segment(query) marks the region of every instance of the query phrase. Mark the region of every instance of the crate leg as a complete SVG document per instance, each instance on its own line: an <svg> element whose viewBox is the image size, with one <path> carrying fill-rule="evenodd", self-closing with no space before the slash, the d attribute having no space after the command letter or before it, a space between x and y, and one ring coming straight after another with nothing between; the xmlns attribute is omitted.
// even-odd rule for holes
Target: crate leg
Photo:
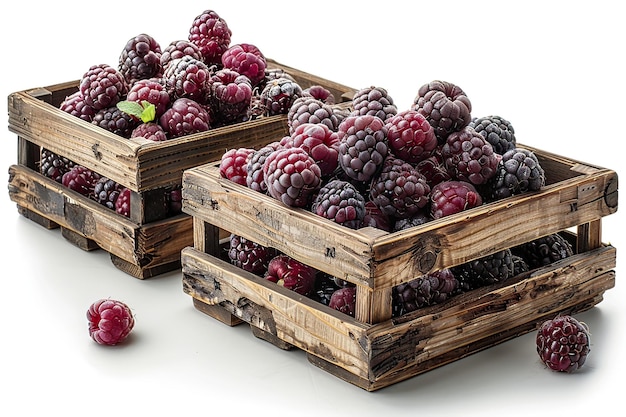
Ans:
<svg viewBox="0 0 626 417"><path fill-rule="evenodd" d="M307 353L307 358L310 363L327 372L343 380L368 391L373 391L375 389L370 381L354 374L324 359L310 353Z"/></svg>
<svg viewBox="0 0 626 417"><path fill-rule="evenodd" d="M180 269L181 265L180 261L181 260L154 266L148 267L139 265L136 263L132 263L113 254L110 254L111 261L115 267L132 276L139 279L146 279L165 273Z"/></svg>
<svg viewBox="0 0 626 417"><path fill-rule="evenodd" d="M218 305L211 305L203 302L195 298L192 298L194 307L198 310L207 315L227 325L232 327L239 324L244 322L243 320L231 314L229 311Z"/></svg>
<svg viewBox="0 0 626 417"><path fill-rule="evenodd" d="M48 229L54 229L59 228L59 224L25 207L17 205L18 213L28 219Z"/></svg>
<svg viewBox="0 0 626 417"><path fill-rule="evenodd" d="M289 343L284 341L277 336L269 332L251 324L250 323L250 327L254 336L258 338L266 341L283 350L291 350L295 348L295 346Z"/></svg>
<svg viewBox="0 0 626 417"><path fill-rule="evenodd" d="M599 219L591 222L579 225L577 229L577 253L583 253L598 248L602 245L601 226L601 219Z"/></svg>
<svg viewBox="0 0 626 417"><path fill-rule="evenodd" d="M81 235L65 227L61 227L62 236L68 241L79 248L85 251L91 251L96 250L100 248L96 242Z"/></svg>

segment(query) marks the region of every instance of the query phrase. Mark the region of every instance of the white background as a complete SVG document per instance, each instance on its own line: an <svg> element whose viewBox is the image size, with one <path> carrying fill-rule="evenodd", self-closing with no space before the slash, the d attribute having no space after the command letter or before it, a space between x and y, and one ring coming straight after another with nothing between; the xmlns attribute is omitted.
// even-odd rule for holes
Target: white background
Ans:
<svg viewBox="0 0 626 417"><path fill-rule="evenodd" d="M619 250L624 243L619 212L603 220L603 240L618 248L617 284L597 307L578 316L592 331L592 351L584 368L576 374L557 374L542 367L535 352L534 334L529 334L371 394L309 364L303 351L284 351L254 337L246 324L231 328L193 309L191 298L183 293L179 270L147 280L134 279L115 268L104 251L84 252L65 241L58 230L49 231L20 216L5 191L0 199L3 238L0 316L0 376L4 387L0 392L0 414L7 416L37 415L52 412L73 416L152 415L320 415L402 416L493 415L593 415L604 408L622 409L625 333L623 269ZM171 40L186 39L191 21L205 9L213 9L230 24L233 43L254 43L269 57L290 66L354 87L379 86L386 88L401 110L409 107L420 85L439 78L463 87L473 104L473 116L501 115L514 125L518 142L621 172L625 156L624 15L614 1L445 2L395 1L236 2L217 1L139 2L109 0L105 2L48 2L14 1L2 3L2 115L7 115L6 98L11 92L78 79L91 64L115 64L127 40L142 32L154 36L164 48ZM136 314L136 326L127 344L112 348L98 346L88 337L85 313L90 303L106 296L126 301ZM6 129L2 136L0 156L4 173L16 160L16 137Z"/></svg>

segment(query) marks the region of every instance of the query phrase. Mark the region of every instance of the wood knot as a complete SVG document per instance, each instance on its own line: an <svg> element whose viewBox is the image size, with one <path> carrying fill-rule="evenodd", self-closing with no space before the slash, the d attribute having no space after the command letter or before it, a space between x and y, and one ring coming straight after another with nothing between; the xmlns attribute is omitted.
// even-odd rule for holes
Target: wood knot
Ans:
<svg viewBox="0 0 626 417"><path fill-rule="evenodd" d="M604 200L608 207L613 208L617 208L618 202L618 181L616 176L610 179L605 189L604 194Z"/></svg>
<svg viewBox="0 0 626 417"><path fill-rule="evenodd" d="M418 270L424 274L425 274L432 270L436 262L437 257L436 253L430 250L426 250L417 257L417 262Z"/></svg>

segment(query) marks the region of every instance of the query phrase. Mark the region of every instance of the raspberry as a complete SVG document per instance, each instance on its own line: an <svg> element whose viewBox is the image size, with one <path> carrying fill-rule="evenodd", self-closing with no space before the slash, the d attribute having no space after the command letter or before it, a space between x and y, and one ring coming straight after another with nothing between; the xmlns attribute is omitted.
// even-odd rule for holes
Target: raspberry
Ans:
<svg viewBox="0 0 626 417"><path fill-rule="evenodd" d="M166 193L166 200L168 216L174 216L182 212L182 185L175 185L170 188Z"/></svg>
<svg viewBox="0 0 626 417"><path fill-rule="evenodd" d="M333 293L330 299L328 306L333 309L353 317L355 316L356 300L356 286L347 286L349 287L344 287L337 290Z"/></svg>
<svg viewBox="0 0 626 417"><path fill-rule="evenodd" d="M124 187L111 179L105 177L101 177L95 185L94 188L93 196L96 201L110 209L115 210L115 203L121 192Z"/></svg>
<svg viewBox="0 0 626 417"><path fill-rule="evenodd" d="M423 115L414 110L406 110L391 117L386 121L387 137L390 152L399 158L410 163L417 163L431 156L437 147L438 143L432 127Z"/></svg>
<svg viewBox="0 0 626 417"><path fill-rule="evenodd" d="M388 232L392 231L392 221L375 203L368 199L365 204L365 214L362 223L361 227L368 227L368 226L383 230Z"/></svg>
<svg viewBox="0 0 626 417"><path fill-rule="evenodd" d="M66 97L59 107L61 110L80 118L90 123L96 111L91 106L86 103L83 94L79 91L77 91L72 94Z"/></svg>
<svg viewBox="0 0 626 417"><path fill-rule="evenodd" d="M453 273L459 282L459 291L464 292L492 284L505 281L515 275L515 267L512 253L510 249L506 249L501 251L451 268Z"/></svg>
<svg viewBox="0 0 626 417"><path fill-rule="evenodd" d="M160 62L163 71L165 71L168 66L171 62L184 56L190 56L198 60L203 60L202 54L199 47L195 44L188 40L181 39L173 41L166 47L162 51Z"/></svg>
<svg viewBox="0 0 626 417"><path fill-rule="evenodd" d="M459 181L450 180L444 181L434 186L431 190L430 201L430 210L432 218L437 219L482 205L482 198L474 186L470 183Z"/></svg>
<svg viewBox="0 0 626 417"><path fill-rule="evenodd" d="M338 149L339 155L338 159L339 165L349 178L362 182L366 182L371 180L382 165L388 153L388 146L386 140L387 130L382 119L372 115L350 116L343 120L339 126L337 132L340 143Z"/></svg>
<svg viewBox="0 0 626 417"><path fill-rule="evenodd" d="M314 291L316 278L317 274L317 270L294 259L284 254L279 254L270 260L264 278L270 281L274 282L299 294L308 296Z"/></svg>
<svg viewBox="0 0 626 417"><path fill-rule="evenodd" d="M263 172L269 195L289 206L296 207L304 207L308 205L313 196L319 189L321 185L321 171L319 167L304 149L296 147L278 149L268 155L264 163Z"/></svg>
<svg viewBox="0 0 626 417"><path fill-rule="evenodd" d="M250 155L246 169L246 185L253 190L263 193L267 193L267 185L265 182L263 171L263 166L267 156L279 147L279 142L273 142L255 151Z"/></svg>
<svg viewBox="0 0 626 417"><path fill-rule="evenodd" d="M471 114L472 106L470 100L462 89L454 84L446 81L435 80L420 87L412 105L410 109L415 110L424 115L429 123L434 129L439 144L443 145L450 133L461 130L471 122Z"/></svg>
<svg viewBox="0 0 626 417"><path fill-rule="evenodd" d="M370 200L374 202L385 214L396 219L402 219L411 217L416 214L429 203L430 193L431 189L427 182L425 177L418 172L411 164L393 156L388 156L383 164L382 170L372 181L370 192Z"/></svg>
<svg viewBox="0 0 626 417"><path fill-rule="evenodd" d="M336 103L335 97L332 92L320 85L313 85L303 90L303 96L309 96L323 102L323 103L328 105L332 105Z"/></svg>
<svg viewBox="0 0 626 417"><path fill-rule="evenodd" d="M211 77L209 81L210 97L208 103L213 113L214 124L219 125L227 125L239 122L245 121L247 117L247 113L251 104L252 96L252 87L249 78L231 69L225 68L215 72Z"/></svg>
<svg viewBox="0 0 626 417"><path fill-rule="evenodd" d="M303 95L294 101L287 114L287 120L290 134L300 125L306 123L316 124L321 123L328 127L331 131L336 132L340 122L337 115L331 106L318 99L307 95Z"/></svg>
<svg viewBox="0 0 626 417"><path fill-rule="evenodd" d="M264 246L249 240L239 235L231 234L229 240L228 256L232 264L247 271L255 274L261 276L266 272L271 259L278 255L277 251L273 248Z"/></svg>
<svg viewBox="0 0 626 417"><path fill-rule="evenodd" d="M432 187L440 182L447 181L452 179L451 175L445 167L440 153L435 151L434 155L427 158L417 163L415 166L420 173L425 176L427 183Z"/></svg>
<svg viewBox="0 0 626 417"><path fill-rule="evenodd" d="M195 17L190 27L188 37L189 41L197 45L202 55L204 62L210 65L221 63L221 57L224 52L230 45L232 32L225 20L212 10L206 10Z"/></svg>
<svg viewBox="0 0 626 417"><path fill-rule="evenodd" d="M130 137L133 138L140 137L157 142L164 141L168 139L167 134L161 125L155 122L149 122L140 124L132 131Z"/></svg>
<svg viewBox="0 0 626 417"><path fill-rule="evenodd" d="M130 189L124 187L121 191L115 203L115 211L120 214L126 217L130 217L131 205L131 193Z"/></svg>
<svg viewBox="0 0 626 417"><path fill-rule="evenodd" d="M252 86L256 86L265 76L265 70L267 65L265 57L258 47L254 45L245 43L232 45L222 54L221 61L224 68L228 68L236 72L249 78Z"/></svg>
<svg viewBox="0 0 626 417"><path fill-rule="evenodd" d="M453 272L449 269L443 269L398 285L392 288L392 311L394 316L399 316L427 306L442 303L451 297L456 293L459 284Z"/></svg>
<svg viewBox="0 0 626 417"><path fill-rule="evenodd" d="M179 98L174 101L171 106L159 119L159 123L163 128L170 138L174 138L194 133L203 132L209 130L210 126L210 116L206 109L201 105L193 100L186 98Z"/></svg>
<svg viewBox="0 0 626 417"><path fill-rule="evenodd" d="M545 173L536 156L532 151L520 148L513 148L503 154L497 167L495 175L489 183L489 187L491 192L490 199L497 200L530 191L536 191L545 185Z"/></svg>
<svg viewBox="0 0 626 417"><path fill-rule="evenodd" d="M79 193L87 197L91 198L93 195L95 187L101 176L95 172L81 165L76 165L71 168L71 170L62 175L62 185Z"/></svg>
<svg viewBox="0 0 626 417"><path fill-rule="evenodd" d="M182 58L172 61L168 66L163 76L167 91L171 98L175 99L180 98L188 98L203 104L210 93L210 89L209 80L212 74L212 70L202 61L190 56L183 56Z"/></svg>
<svg viewBox="0 0 626 417"><path fill-rule="evenodd" d="M128 91L128 85L123 75L116 69L107 64L92 65L83 75L79 84L79 91L83 96L85 103L96 111L114 106L126 96Z"/></svg>
<svg viewBox="0 0 626 417"><path fill-rule="evenodd" d="M160 76L162 69L160 61L161 59L161 48L159 43L151 36L147 34L140 34L128 40L119 57L119 62L118 71L122 74L128 85L133 85L136 81Z"/></svg>
<svg viewBox="0 0 626 417"><path fill-rule="evenodd" d="M121 301L109 299L101 299L91 304L86 314L88 321L89 336L96 342L101 345L115 345L126 339L134 327L135 321L131 310L129 306Z"/></svg>
<svg viewBox="0 0 626 417"><path fill-rule="evenodd" d="M324 124L320 123L303 123L296 127L290 136L285 137L280 143L286 148L291 147L298 147L305 150L313 159L320 168L322 177L326 177L333 173L338 165L338 151L339 141L337 133L333 131Z"/></svg>
<svg viewBox="0 0 626 417"><path fill-rule="evenodd" d="M471 120L469 124L475 131L483 136L487 142L491 144L495 152L501 155L516 147L516 141L514 129L511 123L500 116L492 115Z"/></svg>
<svg viewBox="0 0 626 417"><path fill-rule="evenodd" d="M590 351L590 335L589 330L586 324L577 320L573 317L568 315L560 315L553 319L544 321L538 329L536 337L536 344L537 352L542 362L552 370L560 372L571 373L581 368L584 364Z"/></svg>
<svg viewBox="0 0 626 417"><path fill-rule="evenodd" d="M352 102L352 110L351 115L354 116L370 115L378 117L385 122L391 117L397 114L398 110L387 90L381 87L372 86L361 89L354 94Z"/></svg>
<svg viewBox="0 0 626 417"><path fill-rule="evenodd" d="M128 101L136 102L141 104L143 101L147 101L155 106L155 117L158 119L170 105L170 96L166 90L164 85L154 79L143 79L137 81L130 86L126 99Z"/></svg>
<svg viewBox="0 0 626 417"><path fill-rule="evenodd" d="M468 126L459 131L451 133L447 138L441 150L442 155L446 169L454 179L471 183L475 185L481 185L486 183L495 176L500 156L493 151L493 147L478 133Z"/></svg>
<svg viewBox="0 0 626 417"><path fill-rule="evenodd" d="M574 251L573 246L561 235L557 233L544 236L511 248L512 252L523 259L527 263L528 267L532 269L549 265L555 262L569 257L573 255Z"/></svg>
<svg viewBox="0 0 626 417"><path fill-rule="evenodd" d="M247 186L246 177L247 179L247 165L249 159L254 152L254 149L248 148L234 148L227 151L222 155L219 167L219 171L221 176L241 185Z"/></svg>
<svg viewBox="0 0 626 417"><path fill-rule="evenodd" d="M65 173L70 171L76 164L67 158L52 152L44 148L41 149L40 173L46 177L50 178L59 183L62 183L62 178Z"/></svg>
<svg viewBox="0 0 626 417"><path fill-rule="evenodd" d="M321 187L319 192L312 203L311 211L318 215L331 220L337 223L353 229L358 229L361 225L365 215L365 199L357 189L350 183L339 179L333 179Z"/></svg>
<svg viewBox="0 0 626 417"><path fill-rule="evenodd" d="M282 77L268 81L260 94L261 103L264 107L266 111L266 116L279 115L288 113L295 100L303 95L303 92L301 86L290 78Z"/></svg>
<svg viewBox="0 0 626 417"><path fill-rule="evenodd" d="M115 106L101 109L94 115L91 123L100 127L124 138L130 138L134 129L140 124L139 120Z"/></svg>

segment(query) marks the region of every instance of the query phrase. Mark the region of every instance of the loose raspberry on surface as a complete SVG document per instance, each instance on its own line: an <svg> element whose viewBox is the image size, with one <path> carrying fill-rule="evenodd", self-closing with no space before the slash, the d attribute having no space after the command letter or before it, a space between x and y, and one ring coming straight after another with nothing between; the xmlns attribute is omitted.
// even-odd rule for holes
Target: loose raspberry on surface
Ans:
<svg viewBox="0 0 626 417"><path fill-rule="evenodd" d="M132 330L135 323L134 317L129 306L121 301L110 299L101 299L91 304L87 312L89 335L96 342L101 345L115 345L125 340Z"/></svg>
<svg viewBox="0 0 626 417"><path fill-rule="evenodd" d="M569 373L573 372L581 368L584 364L590 351L590 334L587 325L568 315L560 315L555 318L544 322L537 331L536 339L537 351L541 360L546 366L555 371Z"/></svg>

